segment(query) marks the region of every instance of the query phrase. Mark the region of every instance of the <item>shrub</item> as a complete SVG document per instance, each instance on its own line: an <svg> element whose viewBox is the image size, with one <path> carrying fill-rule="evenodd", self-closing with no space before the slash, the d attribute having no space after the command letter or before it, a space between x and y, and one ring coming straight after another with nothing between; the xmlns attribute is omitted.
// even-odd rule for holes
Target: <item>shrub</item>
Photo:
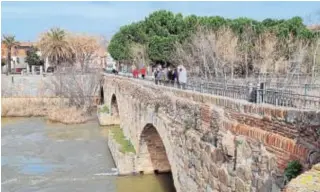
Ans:
<svg viewBox="0 0 320 192"><path fill-rule="evenodd" d="M286 179L287 183L288 182L292 179L296 177L300 174L302 170L302 166L299 161L295 160L290 162L289 162L286 168L285 167L284 175Z"/></svg>
<svg viewBox="0 0 320 192"><path fill-rule="evenodd" d="M105 105L97 111L100 113L109 113L109 109L107 105Z"/></svg>

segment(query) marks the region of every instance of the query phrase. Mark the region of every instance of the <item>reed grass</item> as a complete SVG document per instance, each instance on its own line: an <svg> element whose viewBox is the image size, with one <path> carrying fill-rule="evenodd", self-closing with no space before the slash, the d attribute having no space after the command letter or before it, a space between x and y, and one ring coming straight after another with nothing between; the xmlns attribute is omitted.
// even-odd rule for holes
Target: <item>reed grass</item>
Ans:
<svg viewBox="0 0 320 192"><path fill-rule="evenodd" d="M69 107L67 99L53 98L21 98L17 97L13 98L1 98L1 117L37 117L41 116L46 117L49 121L59 122L67 124L73 124L84 123L88 121L91 117L86 113L81 110L74 107Z"/></svg>

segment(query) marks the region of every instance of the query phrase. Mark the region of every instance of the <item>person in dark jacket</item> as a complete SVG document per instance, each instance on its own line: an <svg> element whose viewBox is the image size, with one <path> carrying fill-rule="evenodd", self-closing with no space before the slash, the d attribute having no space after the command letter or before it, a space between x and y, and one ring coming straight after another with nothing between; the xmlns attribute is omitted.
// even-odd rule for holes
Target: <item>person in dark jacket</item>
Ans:
<svg viewBox="0 0 320 192"><path fill-rule="evenodd" d="M155 83L157 86L159 82L159 71L157 67L154 71Z"/></svg>
<svg viewBox="0 0 320 192"><path fill-rule="evenodd" d="M169 83L171 86L174 86L174 70L170 69L169 69L168 73L168 77Z"/></svg>
<svg viewBox="0 0 320 192"><path fill-rule="evenodd" d="M118 74L118 71L115 69L113 69L112 72L114 74Z"/></svg>
<svg viewBox="0 0 320 192"><path fill-rule="evenodd" d="M175 84L179 85L179 79L178 76L179 78L178 74L178 70L179 69L175 68L173 76L174 81L174 85Z"/></svg>

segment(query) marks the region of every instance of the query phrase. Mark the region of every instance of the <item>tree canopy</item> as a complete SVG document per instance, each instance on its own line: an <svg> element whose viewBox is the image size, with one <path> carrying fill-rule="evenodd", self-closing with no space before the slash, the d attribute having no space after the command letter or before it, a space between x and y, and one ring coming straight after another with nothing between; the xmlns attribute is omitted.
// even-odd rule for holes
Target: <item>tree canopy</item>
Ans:
<svg viewBox="0 0 320 192"><path fill-rule="evenodd" d="M1 58L1 66L7 65L6 64L6 59L5 58Z"/></svg>
<svg viewBox="0 0 320 192"><path fill-rule="evenodd" d="M38 43L38 47L39 47L44 57L47 57L49 60L57 65L64 61L69 60L67 59L72 58L72 51L67 40L67 34L65 30L58 28L52 28L47 32L43 34L42 35Z"/></svg>
<svg viewBox="0 0 320 192"><path fill-rule="evenodd" d="M130 51L130 47L134 44L141 44L147 48L146 52L149 59L153 62L161 62L163 63L170 62L170 58L176 42L184 43L199 27L203 27L209 30L216 31L226 26L231 28L234 33L239 37L240 42L247 41L248 34L250 33L250 39L253 39L264 32L269 32L274 34L281 40L285 41L290 38L305 39L313 39L317 34L307 29L303 22L302 18L296 17L286 20L282 19L278 20L269 18L262 21L258 21L248 18L229 19L218 16L201 16L191 15L185 17L179 13L175 14L169 11L161 10L152 13L142 21L137 22L121 27L119 31L113 36L108 47L108 51L115 60L120 61L131 61L133 57Z"/></svg>
<svg viewBox="0 0 320 192"><path fill-rule="evenodd" d="M7 53L6 60L8 68L7 70L7 74L11 73L11 56L12 52L11 54L12 47L13 47L19 44L18 40L17 42L14 35L3 35L2 40L2 44L6 45Z"/></svg>
<svg viewBox="0 0 320 192"><path fill-rule="evenodd" d="M44 61L40 59L40 57L37 53L38 49L35 47L31 47L31 49L26 52L26 56L25 61L26 62L30 65L43 65L44 63Z"/></svg>

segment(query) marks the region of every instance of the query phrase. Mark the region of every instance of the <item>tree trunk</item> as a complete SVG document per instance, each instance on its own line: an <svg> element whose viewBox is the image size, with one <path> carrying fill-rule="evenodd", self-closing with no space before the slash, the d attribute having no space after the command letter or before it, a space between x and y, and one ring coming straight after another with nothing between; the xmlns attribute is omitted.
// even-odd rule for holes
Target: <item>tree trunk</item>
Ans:
<svg viewBox="0 0 320 192"><path fill-rule="evenodd" d="M314 82L315 74L316 59L318 47L319 47L319 40L317 40L316 46L313 56L312 72L312 82Z"/></svg>
<svg viewBox="0 0 320 192"><path fill-rule="evenodd" d="M248 59L247 56L248 58L247 54L248 54L246 49L245 56L245 66L246 80L248 77Z"/></svg>
<svg viewBox="0 0 320 192"><path fill-rule="evenodd" d="M8 48L7 52L8 50L7 57L7 74L8 76L11 72L11 47L8 47Z"/></svg>
<svg viewBox="0 0 320 192"><path fill-rule="evenodd" d="M233 81L234 77L234 62L232 60L231 65L231 78Z"/></svg>

